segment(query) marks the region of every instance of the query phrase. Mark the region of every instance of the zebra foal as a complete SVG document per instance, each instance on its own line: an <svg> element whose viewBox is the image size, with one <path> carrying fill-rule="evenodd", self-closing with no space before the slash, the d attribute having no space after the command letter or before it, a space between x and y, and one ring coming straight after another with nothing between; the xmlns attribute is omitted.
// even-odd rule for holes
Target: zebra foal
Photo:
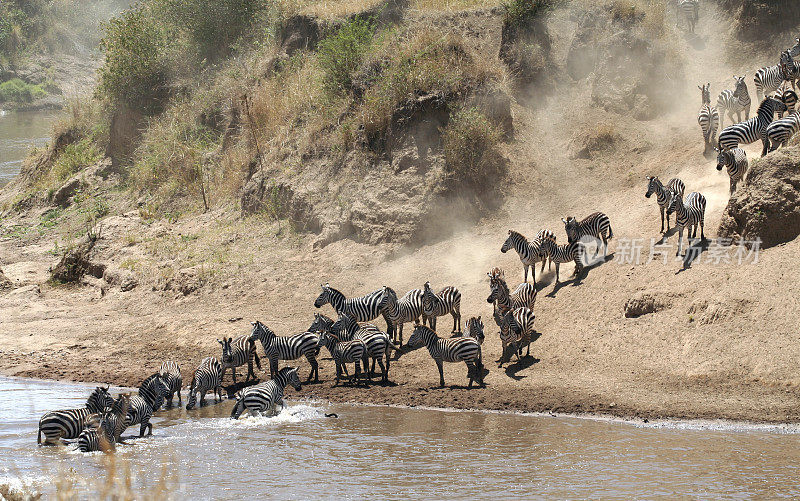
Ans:
<svg viewBox="0 0 800 501"><path fill-rule="evenodd" d="M735 148L730 150L721 150L717 149L718 154L716 170L721 171L725 166L730 179L730 194L734 194L738 182L744 179L746 173L748 168L748 161L745 150L739 148Z"/></svg>
<svg viewBox="0 0 800 501"><path fill-rule="evenodd" d="M701 241L705 241L704 232L704 216L706 205L706 200L704 196L697 192L691 192L686 197L685 202L679 197L673 195L670 205L670 209L676 213L676 226L678 234L678 249L676 252L676 256L681 254L682 248L682 237L684 228L687 228L687 241L696 237L697 230L699 225L701 233Z"/></svg>

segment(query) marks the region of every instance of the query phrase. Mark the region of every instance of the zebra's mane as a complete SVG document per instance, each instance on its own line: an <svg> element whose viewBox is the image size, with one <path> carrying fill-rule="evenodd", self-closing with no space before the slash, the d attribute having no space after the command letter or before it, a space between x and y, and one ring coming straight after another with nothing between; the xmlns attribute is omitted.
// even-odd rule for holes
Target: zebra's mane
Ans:
<svg viewBox="0 0 800 501"><path fill-rule="evenodd" d="M522 242L526 244L528 243L528 239L522 234L518 232L513 230L509 230L509 235L516 238L517 239L521 240Z"/></svg>

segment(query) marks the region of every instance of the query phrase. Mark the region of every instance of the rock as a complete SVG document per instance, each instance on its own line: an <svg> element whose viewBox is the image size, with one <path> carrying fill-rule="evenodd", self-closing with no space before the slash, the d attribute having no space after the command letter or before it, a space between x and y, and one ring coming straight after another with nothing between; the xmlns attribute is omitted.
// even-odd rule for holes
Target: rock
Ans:
<svg viewBox="0 0 800 501"><path fill-rule="evenodd" d="M668 307L668 303L663 297L652 292L642 292L627 300L624 306L624 313L626 318L636 318L648 314L654 313Z"/></svg>
<svg viewBox="0 0 800 501"><path fill-rule="evenodd" d="M165 284L164 290L168 290L175 291L187 296L200 289L205 283L207 279L205 271L201 265L189 268L181 269L172 277Z"/></svg>
<svg viewBox="0 0 800 501"><path fill-rule="evenodd" d="M68 283L72 283L79 282L86 273L96 278L103 278L106 269L106 265L101 263L97 263L90 260L90 256L97 240L96 238L87 238L64 254L61 260L51 272L51 278L57 282Z"/></svg>
<svg viewBox="0 0 800 501"><path fill-rule="evenodd" d="M740 185L729 201L722 218L718 232L719 237L735 239L742 238L746 243L761 239L761 247L769 247L793 240L800 234L800 156L800 145L781 149L756 162L751 163L745 186Z"/></svg>
<svg viewBox="0 0 800 501"><path fill-rule="evenodd" d="M82 180L78 177L73 177L66 182L59 189L55 191L51 200L53 204L63 207L69 206L71 202L71 197L82 187Z"/></svg>
<svg viewBox="0 0 800 501"><path fill-rule="evenodd" d="M123 278L121 283L120 288L122 292L127 292L132 290L138 286L138 281L134 275L130 274Z"/></svg>
<svg viewBox="0 0 800 501"><path fill-rule="evenodd" d="M304 195L297 193L288 183L265 183L254 179L244 187L241 201L243 213L252 213L264 211L276 219L289 219L298 230L309 231L316 233L321 231L322 226L314 211L313 205L308 202Z"/></svg>
<svg viewBox="0 0 800 501"><path fill-rule="evenodd" d="M5 276L1 268L0 270L0 291L2 291L9 290L13 288L13 282Z"/></svg>

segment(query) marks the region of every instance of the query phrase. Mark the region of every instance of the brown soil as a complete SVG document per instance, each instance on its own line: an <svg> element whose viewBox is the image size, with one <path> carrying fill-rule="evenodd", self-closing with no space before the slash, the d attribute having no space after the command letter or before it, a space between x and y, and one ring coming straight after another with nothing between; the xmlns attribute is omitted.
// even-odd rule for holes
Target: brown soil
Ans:
<svg viewBox="0 0 800 501"><path fill-rule="evenodd" d="M646 175L677 176L707 197L706 237L714 238L728 197L728 177L702 156L702 138L696 123L696 82L711 80L715 93L729 85L729 75L751 72L756 62L728 68L722 49L725 45L713 9L699 27L702 50L680 38L675 46L688 56L680 106L650 121L639 121L584 105L567 121L562 118L568 105L590 102L590 89L575 85L570 93L556 93L543 109L513 105L515 142L507 146L512 181L502 211L467 229L457 226L454 235L413 249L390 244L367 245L344 239L318 249L309 235L292 233L287 224L251 216L243 218L231 207L174 221L142 219L138 209L107 218L91 260L108 264L104 279L88 277L82 285L58 286L48 283L48 270L59 260L49 252L64 233L36 229L42 211L6 218L3 225L22 224L31 229L23 234L0 237L0 266L16 288L0 292L0 371L12 375L136 385L168 358L181 362L186 382L203 356L218 355L217 337L249 333L249 321L259 319L284 336L299 331L311 324L320 283L327 282L353 296L390 284L400 294L430 279L435 289L454 284L462 293L462 318L480 314L488 322L483 354L489 372L486 389L465 390L467 368L450 364L444 369L448 388L437 389L437 369L425 350L413 351L391 365L392 386L332 387L333 364L323 359L320 384L303 386L302 395L341 401L465 408L610 414L625 417L719 418L765 422L800 422L797 327L800 323L800 271L795 264L800 239L762 251L757 263L708 263L708 251L686 268L682 262L648 261L650 238L660 238L656 201L645 199ZM580 281L568 281L572 265L561 267L562 286L554 286L554 272L545 272L535 309L540 337L532 346L533 359L499 370L500 341L491 319L486 272L495 266L503 267L512 288L523 274L517 255L498 252L510 227L532 236L541 228L551 228L564 241L560 217L582 216L598 210L610 215L615 235L616 259L591 268ZM621 140L588 159L569 159L571 149L609 122ZM632 237L644 239L640 264L620 264L622 241ZM657 306L635 318L625 318L626 302L647 296ZM565 55L570 44L554 39L552 51ZM555 18L553 34L570 20ZM450 320L441 318L439 325L449 332ZM746 149L754 159L761 144Z"/></svg>

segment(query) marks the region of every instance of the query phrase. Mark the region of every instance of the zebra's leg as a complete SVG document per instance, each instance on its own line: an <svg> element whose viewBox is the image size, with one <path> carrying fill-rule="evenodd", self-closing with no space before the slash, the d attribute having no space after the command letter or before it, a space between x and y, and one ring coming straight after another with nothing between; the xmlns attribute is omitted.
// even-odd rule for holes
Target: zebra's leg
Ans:
<svg viewBox="0 0 800 501"><path fill-rule="evenodd" d="M365 366L365 371L367 378L371 380L372 376L373 378L375 374L375 369L376 361L379 359L375 358L372 358L372 362L369 371L367 371ZM382 360L380 365L382 366Z"/></svg>
<svg viewBox="0 0 800 501"><path fill-rule="evenodd" d="M682 248L682 238L684 226L678 226L678 231L677 229L678 237L678 248L676 252L676 256L680 255Z"/></svg>
<svg viewBox="0 0 800 501"><path fill-rule="evenodd" d="M441 359L437 359L435 360L437 365L440 377L440 387L445 387L445 382L443 374L443 362Z"/></svg>
<svg viewBox="0 0 800 501"><path fill-rule="evenodd" d="M307 379L307 382L311 380L312 376L314 376L315 383L319 381L318 374L318 363L313 355L309 353L310 354L306 354L306 358L311 366L311 370Z"/></svg>
<svg viewBox="0 0 800 501"><path fill-rule="evenodd" d="M434 314L434 316L429 317L429 325L431 329L431 330L436 331L436 328L437 318Z"/></svg>
<svg viewBox="0 0 800 501"><path fill-rule="evenodd" d="M402 346L403 342L403 327L404 323L400 323L398 327L398 329L399 345ZM419 318L417 318L416 320L417 324L419 322Z"/></svg>
<svg viewBox="0 0 800 501"><path fill-rule="evenodd" d="M734 194L736 187L737 182L736 181L732 176L730 179L730 193L728 193L732 196Z"/></svg>
<svg viewBox="0 0 800 501"><path fill-rule="evenodd" d="M664 207L660 206L661 220L661 228L660 232L664 234L664 227L665 211ZM668 217L667 220L667 231L669 228Z"/></svg>
<svg viewBox="0 0 800 501"><path fill-rule="evenodd" d="M559 273L560 263L557 262L555 265L556 275L556 282L554 283L558 284L559 282Z"/></svg>
<svg viewBox="0 0 800 501"><path fill-rule="evenodd" d="M701 234L701 242L705 242L706 240L705 236L704 235L704 215L702 215L699 222Z"/></svg>
<svg viewBox="0 0 800 501"><path fill-rule="evenodd" d="M270 357L270 379L274 379L278 373L278 356L277 351L272 355Z"/></svg>
<svg viewBox="0 0 800 501"><path fill-rule="evenodd" d="M763 137L762 138L762 143L763 145L762 152L761 156L764 157L768 152L769 146L770 148L770 143L769 139L765 136Z"/></svg>
<svg viewBox="0 0 800 501"><path fill-rule="evenodd" d="M527 283L528 277L528 266L527 264L523 264L524 268L524 283ZM535 269L534 271L534 276L533 278L535 283Z"/></svg>
<svg viewBox="0 0 800 501"><path fill-rule="evenodd" d="M200 392L199 406L202 407L204 404L205 397L206 395L206 391L201 391L203 392ZM215 402L216 400L216 394L215 396Z"/></svg>
<svg viewBox="0 0 800 501"><path fill-rule="evenodd" d="M377 362L381 370L381 379L384 383L388 381L388 370L384 365L382 357L373 360L377 360ZM388 365L388 360L387 363Z"/></svg>

